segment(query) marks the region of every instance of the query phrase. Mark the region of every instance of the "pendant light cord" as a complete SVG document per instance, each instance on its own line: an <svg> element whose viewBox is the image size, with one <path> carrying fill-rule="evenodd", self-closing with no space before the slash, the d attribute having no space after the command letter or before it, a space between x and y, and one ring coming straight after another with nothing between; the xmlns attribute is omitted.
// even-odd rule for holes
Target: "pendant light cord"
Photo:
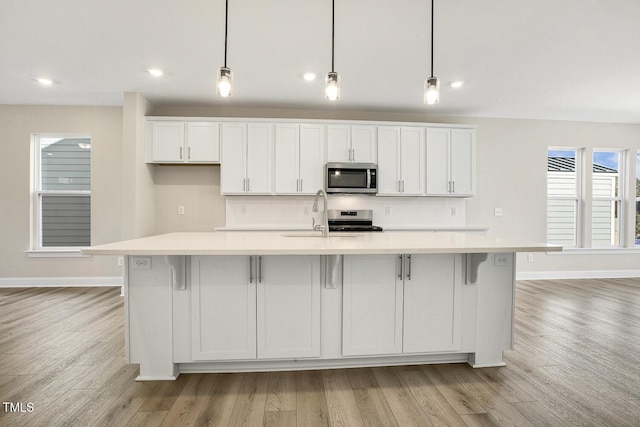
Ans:
<svg viewBox="0 0 640 427"><path fill-rule="evenodd" d="M334 56L335 56L334 52L334 48L335 42L334 43L335 35L335 0L332 0L332 60L331 71L333 74L334 70Z"/></svg>
<svg viewBox="0 0 640 427"><path fill-rule="evenodd" d="M226 0L225 5L225 38L224 59L224 67L227 68L227 43L228 23L228 0Z"/></svg>
<svg viewBox="0 0 640 427"><path fill-rule="evenodd" d="M434 69L434 18L434 0L432 0L431 3L431 77L435 76L434 75L433 69Z"/></svg>

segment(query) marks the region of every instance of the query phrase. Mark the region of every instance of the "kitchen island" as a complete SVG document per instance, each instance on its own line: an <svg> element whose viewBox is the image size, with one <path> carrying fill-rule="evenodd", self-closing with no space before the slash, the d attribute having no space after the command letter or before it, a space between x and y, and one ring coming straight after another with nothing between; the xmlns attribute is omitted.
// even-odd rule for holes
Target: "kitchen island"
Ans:
<svg viewBox="0 0 640 427"><path fill-rule="evenodd" d="M125 255L125 338L127 362L140 364L139 380L173 380L182 372L226 372L311 369L413 364L466 362L475 367L504 366L502 351L512 347L516 252L542 252L562 250L558 245L514 243L471 233L433 232L335 233L324 239L319 232L203 232L167 234L91 247L82 252L91 255Z"/></svg>

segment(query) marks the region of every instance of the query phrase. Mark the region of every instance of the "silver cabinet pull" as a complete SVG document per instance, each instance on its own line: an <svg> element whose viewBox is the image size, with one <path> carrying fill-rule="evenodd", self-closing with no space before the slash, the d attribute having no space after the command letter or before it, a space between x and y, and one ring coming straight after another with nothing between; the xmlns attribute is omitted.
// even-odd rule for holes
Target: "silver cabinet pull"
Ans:
<svg viewBox="0 0 640 427"><path fill-rule="evenodd" d="M191 148L189 145L188 150L188 155L187 157L189 161L191 158Z"/></svg>
<svg viewBox="0 0 640 427"><path fill-rule="evenodd" d="M399 271L398 278L401 279L402 279L403 275L403 255L399 255L398 257L399 263Z"/></svg>
<svg viewBox="0 0 640 427"><path fill-rule="evenodd" d="M300 183L300 190L298 191L302 192L303 190L303 180L301 177L299 181Z"/></svg>
<svg viewBox="0 0 640 427"><path fill-rule="evenodd" d="M243 178L243 192L246 191L246 178Z"/></svg>
<svg viewBox="0 0 640 427"><path fill-rule="evenodd" d="M455 193L455 181L452 181L452 193Z"/></svg>
<svg viewBox="0 0 640 427"><path fill-rule="evenodd" d="M183 160L183 147L179 147L179 159L182 160Z"/></svg>
<svg viewBox="0 0 640 427"><path fill-rule="evenodd" d="M253 256L249 256L249 265L250 279L250 283L253 283Z"/></svg>
<svg viewBox="0 0 640 427"><path fill-rule="evenodd" d="M263 280L262 273L262 256L257 256L258 260L258 273L257 271L258 281L260 283L262 283L262 278Z"/></svg>
<svg viewBox="0 0 640 427"><path fill-rule="evenodd" d="M248 177L246 180L247 184L247 188L246 191L250 191L250 180Z"/></svg>
<svg viewBox="0 0 640 427"><path fill-rule="evenodd" d="M406 181L402 180L402 192L405 192L405 182Z"/></svg>
<svg viewBox="0 0 640 427"><path fill-rule="evenodd" d="M411 280L411 266L412 268L411 261L411 255L406 255L407 265L407 279L410 280Z"/></svg>

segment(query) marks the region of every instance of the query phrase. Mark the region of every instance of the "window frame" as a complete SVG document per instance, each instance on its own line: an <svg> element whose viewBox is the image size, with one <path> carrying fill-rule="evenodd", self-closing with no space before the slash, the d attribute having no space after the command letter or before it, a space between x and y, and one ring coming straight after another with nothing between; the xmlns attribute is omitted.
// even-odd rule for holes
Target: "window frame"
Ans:
<svg viewBox="0 0 640 427"><path fill-rule="evenodd" d="M33 257L72 257L85 256L80 253L82 246L43 246L42 241L43 232L42 229L42 199L44 195L61 196L87 196L91 198L91 190L46 190L42 189L42 161L41 157L42 143L42 139L47 138L74 139L89 139L92 143L92 138L90 134L82 133L35 133L31 135L31 152L30 213L31 221L30 234L30 248L27 252L28 256Z"/></svg>
<svg viewBox="0 0 640 427"><path fill-rule="evenodd" d="M590 247L596 249L618 249L626 247L625 243L627 238L626 233L625 219L626 199L625 177L628 175L625 167L626 163L627 150L615 148L593 148L591 151L591 162L589 170L591 177L591 209L592 213L591 222L591 238ZM614 244L603 246L594 246L593 241L593 208L596 201L605 201L617 204L617 208L618 216L617 220L618 232L618 244ZM593 188L596 173L593 172L593 166L595 163L595 156L597 152L604 153L618 153L618 182L617 195L605 197L603 196L595 196Z"/></svg>
<svg viewBox="0 0 640 427"><path fill-rule="evenodd" d="M576 206L575 217L575 227L574 231L575 237L575 245L568 246L562 245L568 248L583 248L584 236L583 230L585 202L584 199L584 176L583 169L584 148L574 147L548 146L547 149L547 165L550 151L571 151L575 152L575 168L576 182L575 195L570 197L568 196L549 196L548 189L549 182L548 177L548 168L547 171L547 207L549 200L574 201ZM547 228L549 218L547 214L546 222ZM548 227L547 230L547 242L551 243L548 238Z"/></svg>

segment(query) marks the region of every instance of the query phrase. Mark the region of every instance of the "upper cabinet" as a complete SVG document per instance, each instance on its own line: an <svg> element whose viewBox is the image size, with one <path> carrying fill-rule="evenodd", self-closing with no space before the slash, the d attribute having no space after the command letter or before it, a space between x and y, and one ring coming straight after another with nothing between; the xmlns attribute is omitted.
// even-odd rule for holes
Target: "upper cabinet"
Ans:
<svg viewBox="0 0 640 427"><path fill-rule="evenodd" d="M409 196L424 195L425 181L424 129L419 127L380 126L378 130L378 168L379 196L392 195Z"/></svg>
<svg viewBox="0 0 640 427"><path fill-rule="evenodd" d="M273 125L268 123L223 123L221 133L221 145L222 149L221 160L221 193L230 195L237 194L273 194L273 168Z"/></svg>
<svg viewBox="0 0 640 427"><path fill-rule="evenodd" d="M453 196L466 197L475 195L475 130L467 129L427 128L426 135L426 194L433 196Z"/></svg>
<svg viewBox="0 0 640 427"><path fill-rule="evenodd" d="M147 120L147 142L146 159L147 163L220 163L220 158L219 150L220 124L213 122L159 121Z"/></svg>
<svg viewBox="0 0 640 427"><path fill-rule="evenodd" d="M305 194L314 194L318 189L323 188L324 144L324 126L320 125L300 124L276 124L275 131L276 138L275 151L275 177L274 182L276 194L290 195Z"/></svg>
<svg viewBox="0 0 640 427"><path fill-rule="evenodd" d="M335 125L329 124L327 127L327 162L334 162L377 163L377 127L366 125Z"/></svg>

